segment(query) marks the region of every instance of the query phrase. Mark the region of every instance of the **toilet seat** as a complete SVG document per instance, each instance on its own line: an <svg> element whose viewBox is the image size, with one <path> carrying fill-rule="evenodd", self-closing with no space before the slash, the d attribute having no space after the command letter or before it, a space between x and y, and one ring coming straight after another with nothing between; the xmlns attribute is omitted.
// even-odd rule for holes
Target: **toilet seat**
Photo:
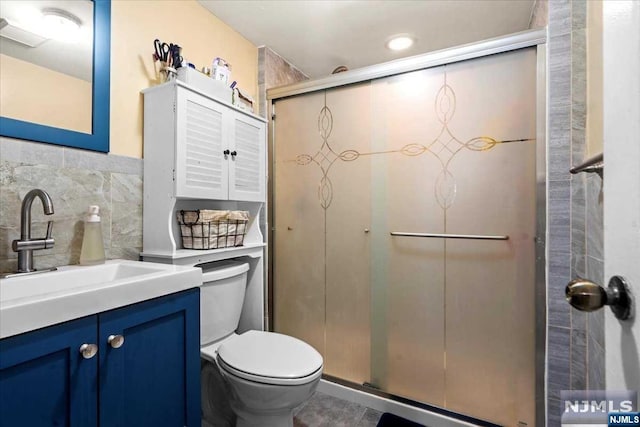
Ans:
<svg viewBox="0 0 640 427"><path fill-rule="evenodd" d="M322 356L312 347L305 342L289 336L276 333L259 331L249 331L224 343L218 348L217 361L220 368L232 375L249 381L277 385L296 385L305 384L314 380L322 374L323 361Z"/></svg>
<svg viewBox="0 0 640 427"><path fill-rule="evenodd" d="M252 382L265 384L266 385L273 385L290 386L303 385L312 382L322 375L322 368L318 368L314 373L306 377L294 378L280 378L263 376L249 373L235 369L226 364L224 361L218 358L217 362L220 369L229 375Z"/></svg>

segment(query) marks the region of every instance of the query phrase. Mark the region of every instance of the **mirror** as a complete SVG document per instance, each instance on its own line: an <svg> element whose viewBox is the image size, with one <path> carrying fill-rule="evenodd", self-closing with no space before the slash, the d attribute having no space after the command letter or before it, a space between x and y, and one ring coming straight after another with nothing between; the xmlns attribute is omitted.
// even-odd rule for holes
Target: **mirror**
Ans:
<svg viewBox="0 0 640 427"><path fill-rule="evenodd" d="M91 134L92 105L93 2L87 1L65 1L11 0L2 2L0 9L1 28L0 34L0 110L4 117ZM30 100L27 102L16 102L16 100Z"/></svg>
<svg viewBox="0 0 640 427"><path fill-rule="evenodd" d="M109 96L110 0L3 0L0 5L0 135L104 152L109 152Z"/></svg>

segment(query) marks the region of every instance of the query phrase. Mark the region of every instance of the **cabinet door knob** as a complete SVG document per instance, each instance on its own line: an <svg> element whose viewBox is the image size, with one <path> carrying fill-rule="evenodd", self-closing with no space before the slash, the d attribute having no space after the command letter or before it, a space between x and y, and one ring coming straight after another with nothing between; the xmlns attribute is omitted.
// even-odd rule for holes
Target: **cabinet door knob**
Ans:
<svg viewBox="0 0 640 427"><path fill-rule="evenodd" d="M85 343L80 346L79 351L84 359L90 359L94 357L97 353L98 351L98 346L95 344L89 344Z"/></svg>
<svg viewBox="0 0 640 427"><path fill-rule="evenodd" d="M227 157L230 153L230 151L231 150L227 149L223 151L223 153L226 159L226 155Z"/></svg>
<svg viewBox="0 0 640 427"><path fill-rule="evenodd" d="M233 150L235 151L233 151L230 153L232 157L238 156L237 155L237 151Z"/></svg>
<svg viewBox="0 0 640 427"><path fill-rule="evenodd" d="M123 335L110 335L107 340L108 344L113 348L116 349L121 347L124 343L125 339Z"/></svg>

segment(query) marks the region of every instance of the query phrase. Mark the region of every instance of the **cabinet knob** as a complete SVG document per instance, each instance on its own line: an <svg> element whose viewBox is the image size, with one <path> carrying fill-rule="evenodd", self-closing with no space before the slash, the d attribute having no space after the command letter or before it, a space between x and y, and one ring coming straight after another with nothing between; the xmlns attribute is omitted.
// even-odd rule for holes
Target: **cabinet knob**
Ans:
<svg viewBox="0 0 640 427"><path fill-rule="evenodd" d="M124 343L125 339L123 335L110 335L107 340L108 344L113 348L116 349L121 347Z"/></svg>
<svg viewBox="0 0 640 427"><path fill-rule="evenodd" d="M79 351L84 359L90 359L94 357L97 353L98 351L98 346L95 344L89 344L85 343L80 346Z"/></svg>
<svg viewBox="0 0 640 427"><path fill-rule="evenodd" d="M223 151L223 153L226 159L226 155L227 157L230 153L230 151L231 150L227 149Z"/></svg>
<svg viewBox="0 0 640 427"><path fill-rule="evenodd" d="M233 151L230 153L232 157L238 156L237 155L237 151L233 150L235 151Z"/></svg>

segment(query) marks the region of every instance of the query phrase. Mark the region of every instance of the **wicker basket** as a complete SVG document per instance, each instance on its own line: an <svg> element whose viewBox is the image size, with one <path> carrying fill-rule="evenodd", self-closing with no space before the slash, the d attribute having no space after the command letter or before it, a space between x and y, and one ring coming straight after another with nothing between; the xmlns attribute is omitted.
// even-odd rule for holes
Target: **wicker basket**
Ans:
<svg viewBox="0 0 640 427"><path fill-rule="evenodd" d="M249 211L205 210L181 210L177 212L177 217L181 232L183 249L191 249L204 250L231 247L242 246L246 234L249 217Z"/></svg>

